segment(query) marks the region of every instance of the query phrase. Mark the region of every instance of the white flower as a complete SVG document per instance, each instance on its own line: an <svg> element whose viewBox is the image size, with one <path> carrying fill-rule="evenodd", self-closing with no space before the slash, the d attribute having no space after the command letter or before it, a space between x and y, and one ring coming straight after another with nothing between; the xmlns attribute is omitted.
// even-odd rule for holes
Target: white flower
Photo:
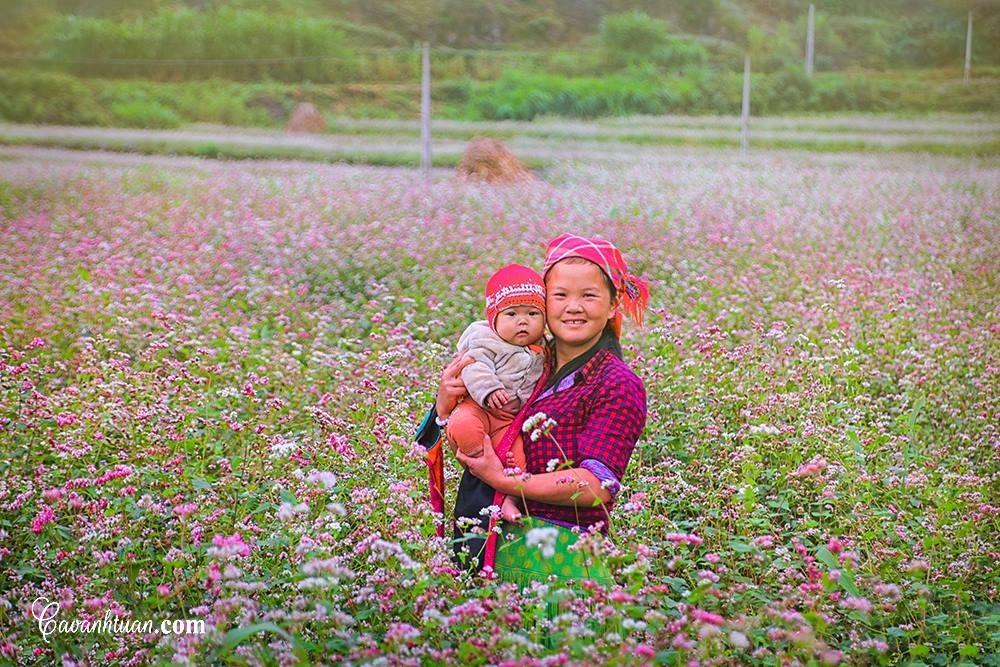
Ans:
<svg viewBox="0 0 1000 667"><path fill-rule="evenodd" d="M780 433L779 428L766 424L760 425L751 425L748 431L752 434L759 434L776 435Z"/></svg>
<svg viewBox="0 0 1000 667"><path fill-rule="evenodd" d="M332 472L319 470L311 471L306 478L307 483L318 483L327 489L331 489L335 486L337 481L336 477Z"/></svg>
<svg viewBox="0 0 1000 667"><path fill-rule="evenodd" d="M522 425L522 432L527 433L533 430L538 424L547 419L547 415L542 411L528 417Z"/></svg>
<svg viewBox="0 0 1000 667"><path fill-rule="evenodd" d="M273 459L281 458L290 455L297 447L297 443L293 440L287 439L280 435L276 435L271 439L270 446L270 457Z"/></svg>
<svg viewBox="0 0 1000 667"><path fill-rule="evenodd" d="M558 529L553 527L543 527L530 529L525 537L525 542L527 546L540 548L543 558L551 558L555 553L555 544L558 537Z"/></svg>
<svg viewBox="0 0 1000 667"><path fill-rule="evenodd" d="M532 442L536 442L540 439L542 435L542 431L540 429L536 429L531 432L529 437Z"/></svg>
<svg viewBox="0 0 1000 667"><path fill-rule="evenodd" d="M479 513L482 516L488 516L493 517L498 516L501 510L499 506L495 505L489 505L489 506L482 508Z"/></svg>
<svg viewBox="0 0 1000 667"><path fill-rule="evenodd" d="M547 462L546 467L546 472L551 472L555 470L559 466L560 462L558 458L552 458Z"/></svg>
<svg viewBox="0 0 1000 667"><path fill-rule="evenodd" d="M277 513L277 518L283 521L290 520L299 515L308 513L309 509L308 505L304 503L300 503L296 505L286 502L282 502Z"/></svg>

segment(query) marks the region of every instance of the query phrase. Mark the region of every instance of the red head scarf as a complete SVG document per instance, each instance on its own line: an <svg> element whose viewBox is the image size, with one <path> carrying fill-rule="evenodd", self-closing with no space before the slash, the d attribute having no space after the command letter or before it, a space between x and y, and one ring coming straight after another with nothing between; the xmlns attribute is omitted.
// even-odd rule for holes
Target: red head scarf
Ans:
<svg viewBox="0 0 1000 667"><path fill-rule="evenodd" d="M637 325L642 326L643 316L648 304L649 290L644 280L630 274L621 252L609 241L598 238L587 238L571 234L563 234L549 242L543 272L543 277L558 261L571 257L580 257L596 264L610 279L616 290L620 308L611 322L616 336L620 337L622 324L622 312L628 315Z"/></svg>

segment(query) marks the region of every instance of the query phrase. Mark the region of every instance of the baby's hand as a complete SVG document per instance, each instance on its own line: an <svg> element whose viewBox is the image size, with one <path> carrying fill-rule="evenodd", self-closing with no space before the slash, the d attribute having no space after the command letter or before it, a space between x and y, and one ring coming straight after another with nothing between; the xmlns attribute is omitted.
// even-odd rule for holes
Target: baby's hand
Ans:
<svg viewBox="0 0 1000 667"><path fill-rule="evenodd" d="M486 399L487 407L494 409L500 409L511 400L508 392L504 389L499 389L492 392Z"/></svg>

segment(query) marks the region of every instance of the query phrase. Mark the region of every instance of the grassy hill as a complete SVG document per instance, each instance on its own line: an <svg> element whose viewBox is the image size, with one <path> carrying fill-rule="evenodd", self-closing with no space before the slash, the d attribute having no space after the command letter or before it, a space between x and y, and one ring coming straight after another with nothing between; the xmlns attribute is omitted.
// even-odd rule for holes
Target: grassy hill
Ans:
<svg viewBox="0 0 1000 667"><path fill-rule="evenodd" d="M235 2L144 0L42 0L0 8L0 75L6 95L0 102L0 118L13 121L172 128L188 122L225 122L248 125L282 124L295 103L311 100L335 115L407 118L413 114L412 88L421 75L416 40L431 40L437 114L451 119L526 120L548 115L584 118L641 114L732 114L738 111L743 54L752 54L754 73L752 107L759 114L859 111L929 112L987 112L1000 108L1000 41L989 38L1000 31L1000 8L976 7L972 83L961 85L967 7L957 0L892 0L871 4L842 0L817 2L815 78L807 78L802 71L806 3L800 1L692 0L625 2L617 0L468 1L434 0L370 3L342 0L240 0Z"/></svg>

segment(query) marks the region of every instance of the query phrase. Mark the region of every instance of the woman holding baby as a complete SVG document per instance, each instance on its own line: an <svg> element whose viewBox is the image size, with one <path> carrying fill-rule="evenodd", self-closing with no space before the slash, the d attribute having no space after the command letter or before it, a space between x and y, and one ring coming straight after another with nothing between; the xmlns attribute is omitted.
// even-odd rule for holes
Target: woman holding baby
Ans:
<svg viewBox="0 0 1000 667"><path fill-rule="evenodd" d="M614 583L603 563L591 561L582 551L567 549L579 536L572 530L608 532L610 513L633 451L647 419L644 384L623 360L619 339L624 314L640 325L649 294L644 282L629 274L622 254L607 240L563 234L549 244L543 269L545 321L552 336L545 347L542 375L525 401L514 402L520 407L497 438L486 437L476 456L457 450L456 455L465 468L456 503L457 536L465 532L460 523L482 519L483 508L500 505L505 496L518 504L505 503L500 539L491 536L482 551L482 564L491 565L500 578L520 582L543 580L553 574L565 579L590 579L609 585ZM435 406L438 425L445 425L461 402L471 400L461 376L464 368L476 360L467 354L458 356L443 372ZM501 400L483 404L500 416ZM523 434L523 459L518 439L527 420L529 433ZM527 474L509 474L511 466ZM481 543L471 541L473 554ZM511 398L508 391L498 396Z"/></svg>

